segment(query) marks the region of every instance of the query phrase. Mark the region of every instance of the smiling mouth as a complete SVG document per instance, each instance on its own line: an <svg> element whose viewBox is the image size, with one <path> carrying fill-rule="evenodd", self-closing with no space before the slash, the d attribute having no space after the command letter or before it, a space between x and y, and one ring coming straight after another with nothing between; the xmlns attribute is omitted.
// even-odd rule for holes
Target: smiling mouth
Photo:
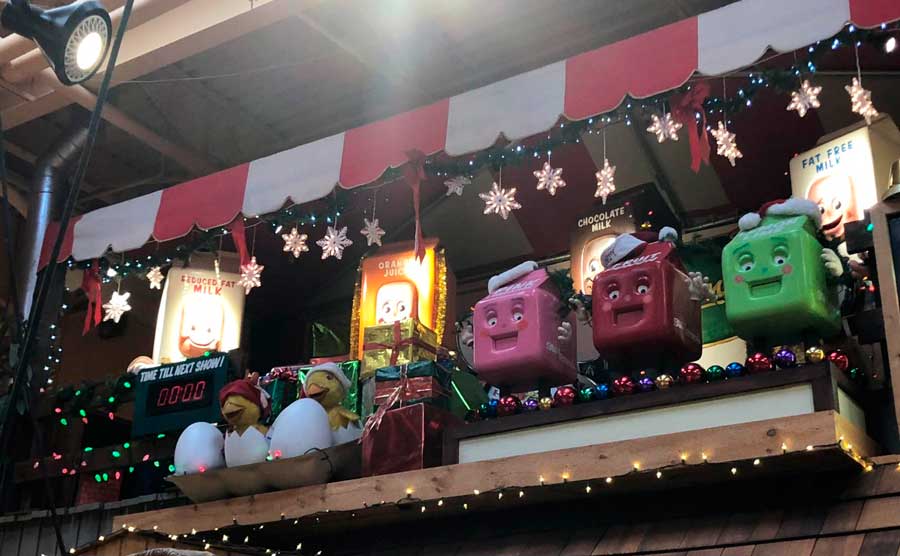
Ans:
<svg viewBox="0 0 900 556"><path fill-rule="evenodd" d="M518 338L518 331L506 334L492 337L494 350L497 351L507 350L516 347Z"/></svg>
<svg viewBox="0 0 900 556"><path fill-rule="evenodd" d="M828 231L838 227L841 223L843 219L843 216L839 216L839 217L832 221L826 224L822 224L822 231Z"/></svg>
<svg viewBox="0 0 900 556"><path fill-rule="evenodd" d="M780 292L782 284L782 276L774 276L774 277L762 280L758 280L750 283L750 291L751 297L764 297L774 295Z"/></svg>
<svg viewBox="0 0 900 556"><path fill-rule="evenodd" d="M615 310L613 314L613 324L616 326L620 326L625 327L632 326L640 322L643 318L644 311L643 307L634 307L621 310Z"/></svg>

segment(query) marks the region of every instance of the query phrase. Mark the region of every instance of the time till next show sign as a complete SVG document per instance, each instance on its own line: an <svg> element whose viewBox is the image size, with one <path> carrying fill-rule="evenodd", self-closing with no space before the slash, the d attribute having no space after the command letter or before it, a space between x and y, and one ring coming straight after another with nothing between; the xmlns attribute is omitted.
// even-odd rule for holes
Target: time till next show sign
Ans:
<svg viewBox="0 0 900 556"><path fill-rule="evenodd" d="M137 377L135 389L135 410L132 431L134 437L180 429L199 421L216 422L220 416L218 393L226 382L229 363L228 356L220 352L211 355L142 370Z"/></svg>

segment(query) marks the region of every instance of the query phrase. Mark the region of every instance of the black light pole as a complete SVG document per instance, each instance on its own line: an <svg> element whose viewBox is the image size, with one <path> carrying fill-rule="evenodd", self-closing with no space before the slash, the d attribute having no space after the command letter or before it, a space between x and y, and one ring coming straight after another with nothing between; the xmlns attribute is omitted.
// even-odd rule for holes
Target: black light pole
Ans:
<svg viewBox="0 0 900 556"><path fill-rule="evenodd" d="M100 67L108 48L111 26L109 16L95 0L85 0L50 10L42 10L32 7L27 0L10 0L0 16L0 24L38 43L62 83L72 85L89 79ZM43 310L59 265L56 264L87 168L100 124L103 107L107 99L114 68L132 9L134 0L126 0L118 30L110 51L108 64L97 97L97 101L89 122L87 139L74 174L69 180L70 186L59 222L58 230L48 264L38 283L28 320L20 325L23 329L14 382L3 419L0 437L0 454L9 454L13 435L10 420L21 396L25 413L29 412L30 401L29 366ZM0 474L0 491L5 493L11 487L10 480L12 462L7 459ZM67 553L57 521L52 499L49 503L56 531L57 547L61 556ZM7 201L4 205L7 220L11 217ZM49 486L45 474L45 486Z"/></svg>

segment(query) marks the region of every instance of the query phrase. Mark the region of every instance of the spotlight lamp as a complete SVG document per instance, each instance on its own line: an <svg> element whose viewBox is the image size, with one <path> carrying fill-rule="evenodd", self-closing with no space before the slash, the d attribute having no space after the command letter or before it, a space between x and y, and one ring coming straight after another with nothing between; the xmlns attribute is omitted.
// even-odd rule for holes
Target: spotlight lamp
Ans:
<svg viewBox="0 0 900 556"><path fill-rule="evenodd" d="M31 6L28 0L8 0L0 16L0 23L7 29L32 40L39 46L59 80L66 86L85 82L99 70L109 48L112 29L109 14L97 0L79 0L68 5L47 9Z"/></svg>

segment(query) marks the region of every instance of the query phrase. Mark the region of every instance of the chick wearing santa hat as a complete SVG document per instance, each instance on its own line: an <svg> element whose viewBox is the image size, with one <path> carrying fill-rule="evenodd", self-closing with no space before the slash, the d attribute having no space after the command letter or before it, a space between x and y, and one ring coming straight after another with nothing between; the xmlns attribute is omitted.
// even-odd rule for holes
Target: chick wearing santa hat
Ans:
<svg viewBox="0 0 900 556"><path fill-rule="evenodd" d="M266 438L267 428L259 422L268 417L270 410L268 394L258 386L258 374L252 373L245 378L233 381L223 387L218 394L222 414L228 425L224 445L226 465L231 467L264 461L268 454L268 442Z"/></svg>
<svg viewBox="0 0 900 556"><path fill-rule="evenodd" d="M333 434L335 445L358 439L361 434L361 429L359 425L359 416L341 405L352 385L343 370L336 363L325 363L314 367L307 372L303 380L304 394L320 403L326 411Z"/></svg>

